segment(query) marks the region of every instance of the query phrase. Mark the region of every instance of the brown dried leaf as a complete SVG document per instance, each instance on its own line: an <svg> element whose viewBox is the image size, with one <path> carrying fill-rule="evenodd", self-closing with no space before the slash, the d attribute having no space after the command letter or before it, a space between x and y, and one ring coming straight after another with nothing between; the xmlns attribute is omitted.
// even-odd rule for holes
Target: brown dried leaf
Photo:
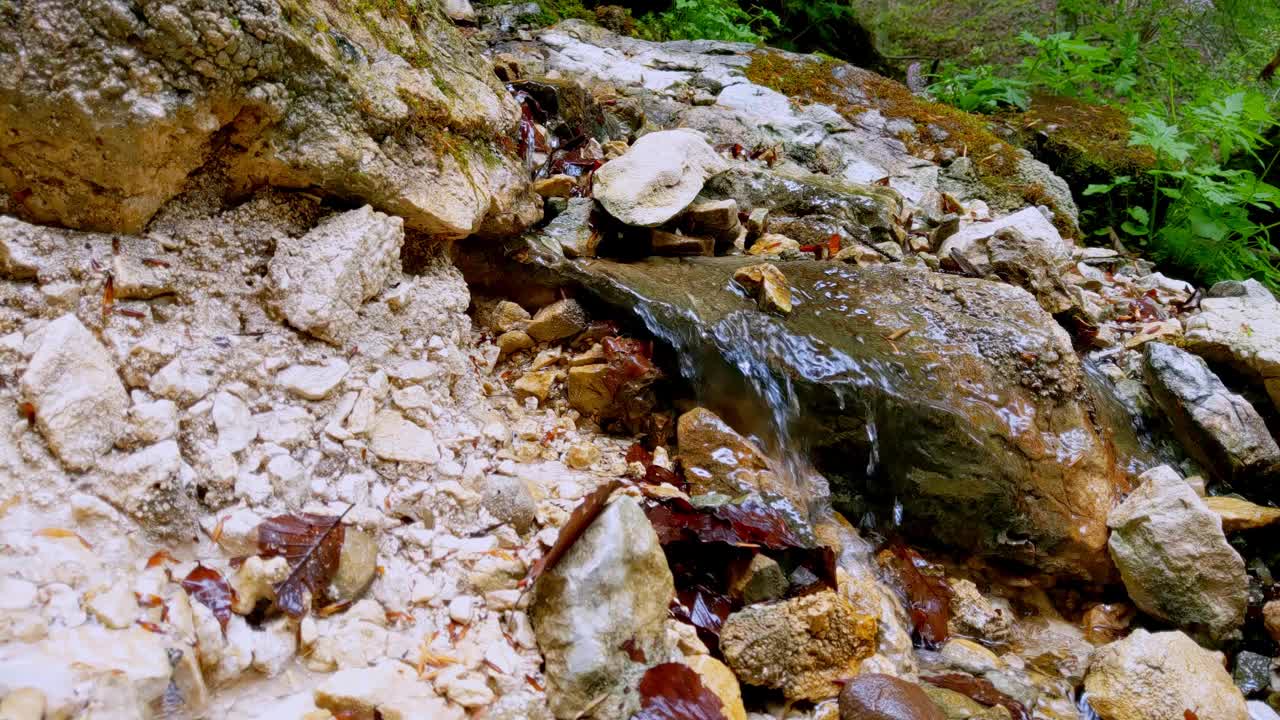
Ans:
<svg viewBox="0 0 1280 720"><path fill-rule="evenodd" d="M526 586L534 582L545 572L555 565L600 514L614 491L623 484L618 480L611 480L587 495L579 505L571 514L565 525L561 528L556 541L544 556L534 563L522 584Z"/></svg>
<svg viewBox="0 0 1280 720"><path fill-rule="evenodd" d="M166 550L162 549L152 554L148 559L146 563L146 569L151 569L160 565L166 562L171 563L177 563L176 559Z"/></svg>
<svg viewBox="0 0 1280 720"><path fill-rule="evenodd" d="M36 530L35 536L50 538L73 538L79 541L84 548L88 550L93 550L92 545L76 532L64 528L52 527Z"/></svg>
<svg viewBox="0 0 1280 720"><path fill-rule="evenodd" d="M890 570L895 573L902 591L906 594L914 631L927 647L939 647L949 638L948 624L951 614L950 603L952 594L949 586L944 578L922 572L922 568L929 568L929 563L920 554L899 542L890 547L891 560L888 564Z"/></svg>
<svg viewBox="0 0 1280 720"><path fill-rule="evenodd" d="M214 569L198 564L181 582L181 587L195 600L209 609L220 624L225 635L232 611L231 606L234 599L234 591L220 573Z"/></svg>
<svg viewBox="0 0 1280 720"><path fill-rule="evenodd" d="M327 588L338 568L345 532L342 520L351 507L338 517L305 513L279 515L263 521L258 527L258 545L262 557L285 557L292 568L289 577L274 586L277 606L292 617L302 617L308 609L307 592L311 597L311 603L322 607L327 604Z"/></svg>
<svg viewBox="0 0 1280 720"><path fill-rule="evenodd" d="M683 663L663 663L650 668L640 680L641 711L632 716L631 720L727 720L722 702L717 695L703 684L697 672Z"/></svg>

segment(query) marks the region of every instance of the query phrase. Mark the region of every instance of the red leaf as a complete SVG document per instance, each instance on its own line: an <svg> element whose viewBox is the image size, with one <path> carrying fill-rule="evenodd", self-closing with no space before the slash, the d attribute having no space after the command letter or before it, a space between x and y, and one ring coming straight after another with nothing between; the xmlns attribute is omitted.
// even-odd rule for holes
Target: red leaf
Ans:
<svg viewBox="0 0 1280 720"><path fill-rule="evenodd" d="M522 584L527 585L536 581L543 573L552 568L562 558L602 511L614 491L623 484L618 480L611 480L587 495L581 503L576 507L559 533L556 541L546 554L532 565L528 574Z"/></svg>
<svg viewBox="0 0 1280 720"><path fill-rule="evenodd" d="M199 564L181 581L181 587L195 600L209 609L220 624L225 636L227 625L231 616L231 606L234 596L233 590L220 573L213 569Z"/></svg>
<svg viewBox="0 0 1280 720"><path fill-rule="evenodd" d="M146 564L146 569L150 569L158 566L166 562L173 563L177 562L167 550L160 550L150 556Z"/></svg>
<svg viewBox="0 0 1280 720"><path fill-rule="evenodd" d="M987 680L962 674L948 674L943 676L922 677L921 680L935 686L954 691L967 696L979 703L988 706L1002 706L1008 710L1013 720L1030 720L1030 715L1022 704L998 690Z"/></svg>
<svg viewBox="0 0 1280 720"><path fill-rule="evenodd" d="M625 458L626 463L639 462L647 467L653 463L653 454L639 443L635 443L629 448Z"/></svg>
<svg viewBox="0 0 1280 720"><path fill-rule="evenodd" d="M274 587L277 596L276 603L281 610L293 617L300 617L307 612L306 593L310 592L312 605L327 606L327 587L337 570L345 533L342 519L350 508L338 517L310 514L289 514L276 516L263 521L258 527L258 543L262 557L285 557L292 568L290 575Z"/></svg>
<svg viewBox="0 0 1280 720"><path fill-rule="evenodd" d="M693 626L704 643L714 650L719 646L720 633L724 623L735 608L731 599L723 594L711 591L705 587L698 586L679 590L671 611L674 618Z"/></svg>
<svg viewBox="0 0 1280 720"><path fill-rule="evenodd" d="M832 234L829 239L827 245L829 257L833 257L841 251L841 239L839 234Z"/></svg>
<svg viewBox="0 0 1280 720"><path fill-rule="evenodd" d="M887 566L897 577L901 590L906 594L914 631L927 647L939 647L948 639L949 629L951 590L944 578L922 572L921 568L929 568L929 563L915 551L900 543L896 543L890 547L892 560Z"/></svg>
<svg viewBox="0 0 1280 720"><path fill-rule="evenodd" d="M664 545L678 541L716 542L739 546L761 546L776 550L813 547L795 535L784 515L754 499L748 499L740 503L731 503L710 509L698 509L683 498L669 498L657 501L645 511Z"/></svg>
<svg viewBox="0 0 1280 720"><path fill-rule="evenodd" d="M1193 711L1189 709L1184 709L1184 720L1199 720L1198 715Z"/></svg>
<svg viewBox="0 0 1280 720"><path fill-rule="evenodd" d="M647 663L646 655L643 650L636 642L634 636L625 641L620 648L624 651L633 662L640 663Z"/></svg>
<svg viewBox="0 0 1280 720"><path fill-rule="evenodd" d="M677 474L660 466L651 464L646 467L645 477L642 480L643 483L651 485L659 485L665 483L669 484L681 490L687 490L687 483Z"/></svg>
<svg viewBox="0 0 1280 720"><path fill-rule="evenodd" d="M633 716L631 720L726 720L723 704L717 695L705 686L696 672L688 666L681 663L663 663L655 666L646 671L639 684L641 700L641 710Z"/></svg>

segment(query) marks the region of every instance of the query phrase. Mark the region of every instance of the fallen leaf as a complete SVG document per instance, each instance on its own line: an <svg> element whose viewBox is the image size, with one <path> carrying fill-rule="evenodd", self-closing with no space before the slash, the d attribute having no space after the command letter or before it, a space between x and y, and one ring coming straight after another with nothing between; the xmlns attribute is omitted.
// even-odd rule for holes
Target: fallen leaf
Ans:
<svg viewBox="0 0 1280 720"><path fill-rule="evenodd" d="M633 662L640 663L646 663L647 659L643 649L638 646L634 637L627 639L619 648L624 651Z"/></svg>
<svg viewBox="0 0 1280 720"><path fill-rule="evenodd" d="M559 533L556 541L546 554L533 564L527 576L522 582L522 587L532 584L546 571L553 568L603 510L608 500L616 489L622 486L622 481L612 480L602 485L586 496L580 504L576 507Z"/></svg>
<svg viewBox="0 0 1280 720"><path fill-rule="evenodd" d="M650 668L641 679L638 687L641 699L641 709L630 720L726 720L723 704L718 696L703 684L697 672L683 663L663 663Z"/></svg>
<svg viewBox="0 0 1280 720"><path fill-rule="evenodd" d="M292 569L288 577L274 586L277 607L294 618L303 616L308 608L306 597L309 591L312 603L323 607L327 602L327 588L338 568L345 532L342 520L352 506L337 517L305 513L279 515L263 521L257 528L259 550L262 557L285 557Z"/></svg>
<svg viewBox="0 0 1280 720"><path fill-rule="evenodd" d="M928 562L915 551L899 542L890 547L892 561L888 563L889 569L896 575L900 588L906 594L914 632L925 645L932 648L940 647L948 638L949 629L951 590L944 578L924 573L921 568L929 568Z"/></svg>
<svg viewBox="0 0 1280 720"><path fill-rule="evenodd" d="M192 598L209 609L220 624L225 635L232 611L231 607L234 597L234 591L220 573L214 569L198 564L181 582L181 586Z"/></svg>
<svg viewBox="0 0 1280 720"><path fill-rule="evenodd" d="M52 527L41 529L35 532L35 536L50 538L73 538L79 541L83 547L89 550L93 549L92 545L86 541L83 537L73 531L63 528Z"/></svg>
<svg viewBox="0 0 1280 720"><path fill-rule="evenodd" d="M148 559L145 565L146 569L152 569L166 562L171 563L177 563L176 559L166 550L162 549L152 554Z"/></svg>

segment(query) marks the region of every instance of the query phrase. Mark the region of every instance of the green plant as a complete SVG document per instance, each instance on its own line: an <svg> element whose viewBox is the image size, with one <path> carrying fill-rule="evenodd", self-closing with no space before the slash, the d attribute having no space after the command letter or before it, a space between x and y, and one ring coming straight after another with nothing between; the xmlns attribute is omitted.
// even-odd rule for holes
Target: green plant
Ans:
<svg viewBox="0 0 1280 720"><path fill-rule="evenodd" d="M778 29L781 23L777 15L771 11L752 5L748 11L733 0L676 0L671 10L646 16L641 22L642 34L661 39L705 39L757 43L763 42L771 31Z"/></svg>
<svg viewBox="0 0 1280 720"><path fill-rule="evenodd" d="M1130 33L1111 45L1095 44L1079 39L1069 32L1054 33L1042 38L1025 32L1018 37L1035 49L1035 54L1023 60L1019 70L1026 82L1057 95L1079 98L1095 102L1105 97L1127 97L1138 81L1133 70L1137 55L1136 36Z"/></svg>
<svg viewBox="0 0 1280 720"><path fill-rule="evenodd" d="M969 112L991 113L1009 107L1025 111L1031 102L1027 92L1030 83L1022 80L997 76L992 65L981 65L965 69L960 68L951 62L941 68L936 81L928 87L928 93L937 100Z"/></svg>

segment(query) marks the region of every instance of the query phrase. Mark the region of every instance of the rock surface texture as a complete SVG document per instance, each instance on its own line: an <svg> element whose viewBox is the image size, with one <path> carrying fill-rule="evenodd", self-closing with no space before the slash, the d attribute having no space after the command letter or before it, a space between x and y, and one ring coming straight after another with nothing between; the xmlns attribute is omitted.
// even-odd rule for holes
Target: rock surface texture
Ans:
<svg viewBox="0 0 1280 720"><path fill-rule="evenodd" d="M1150 720L1154 718L1177 718L1189 711L1202 720L1247 720L1248 714L1243 697L1224 668L1221 654L1203 649L1181 632L1150 633L1144 630L1137 630L1127 638L1099 649L1085 682L1085 689L1089 704L1103 720Z"/></svg>
<svg viewBox="0 0 1280 720"><path fill-rule="evenodd" d="M1280 408L1280 303L1271 292L1255 280L1222 282L1210 287L1200 305L1200 312L1186 321L1186 348L1214 363L1221 363L1248 377L1266 390L1275 404Z"/></svg>

